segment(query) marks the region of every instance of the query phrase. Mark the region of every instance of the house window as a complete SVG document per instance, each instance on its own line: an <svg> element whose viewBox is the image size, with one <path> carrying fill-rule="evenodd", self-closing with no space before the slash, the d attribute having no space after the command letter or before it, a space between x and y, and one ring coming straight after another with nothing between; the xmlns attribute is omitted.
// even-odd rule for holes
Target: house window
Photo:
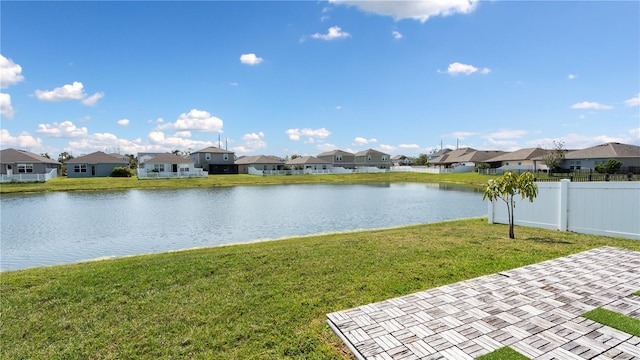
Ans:
<svg viewBox="0 0 640 360"><path fill-rule="evenodd" d="M87 171L87 165L85 164L78 164L74 165L74 172L79 173L86 173Z"/></svg>
<svg viewBox="0 0 640 360"><path fill-rule="evenodd" d="M336 161L342 161L343 159L342 155L336 155Z"/></svg>
<svg viewBox="0 0 640 360"><path fill-rule="evenodd" d="M518 165L521 166L522 164L522 162L518 162Z"/></svg>
<svg viewBox="0 0 640 360"><path fill-rule="evenodd" d="M229 159L229 155L230 154L227 153L223 154L223 159L224 161L228 161Z"/></svg>
<svg viewBox="0 0 640 360"><path fill-rule="evenodd" d="M179 171L184 172L188 172L189 170L189 166L187 165L180 165Z"/></svg>
<svg viewBox="0 0 640 360"><path fill-rule="evenodd" d="M367 161L371 161L371 157L369 154L367 157Z"/></svg>
<svg viewBox="0 0 640 360"><path fill-rule="evenodd" d="M18 172L19 173L33 173L33 164L17 164Z"/></svg>
<svg viewBox="0 0 640 360"><path fill-rule="evenodd" d="M382 156L381 160L383 161L387 161L388 160L386 156Z"/></svg>
<svg viewBox="0 0 640 360"><path fill-rule="evenodd" d="M164 168L164 164L154 164L154 171L160 172L164 172L165 171Z"/></svg>
<svg viewBox="0 0 640 360"><path fill-rule="evenodd" d="M205 153L205 160L211 160L211 154L209 153Z"/></svg>

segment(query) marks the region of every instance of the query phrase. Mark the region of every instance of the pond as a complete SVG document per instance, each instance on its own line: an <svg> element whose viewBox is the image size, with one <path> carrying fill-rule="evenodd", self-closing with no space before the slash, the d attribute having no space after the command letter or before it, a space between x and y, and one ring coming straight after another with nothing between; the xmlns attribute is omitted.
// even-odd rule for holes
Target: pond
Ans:
<svg viewBox="0 0 640 360"><path fill-rule="evenodd" d="M76 262L91 259L141 254L306 235L391 227L487 215L487 205L476 190L446 185L402 183L391 184L246 186L171 190L135 190L112 192L64 192L37 194L3 195L0 202L1 228L0 271Z"/></svg>

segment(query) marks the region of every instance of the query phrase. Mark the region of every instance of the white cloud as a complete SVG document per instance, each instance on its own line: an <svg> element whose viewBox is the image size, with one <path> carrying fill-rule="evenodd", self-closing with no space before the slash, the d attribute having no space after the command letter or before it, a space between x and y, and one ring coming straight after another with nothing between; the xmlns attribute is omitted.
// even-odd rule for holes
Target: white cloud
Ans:
<svg viewBox="0 0 640 360"><path fill-rule="evenodd" d="M13 119L13 117L15 113L15 111L12 106L11 102L11 98L10 94L0 93L0 115L5 119Z"/></svg>
<svg viewBox="0 0 640 360"><path fill-rule="evenodd" d="M266 142L263 139L265 135L262 131L257 133L253 132L255 133L250 133L243 135L242 140L243 144L232 148L235 152L244 154L248 153L252 153L257 150L262 148L266 148L267 146Z"/></svg>
<svg viewBox="0 0 640 360"><path fill-rule="evenodd" d="M529 132L525 130L500 130L500 131L492 133L486 136L486 138L501 139L505 139L520 138L525 135Z"/></svg>
<svg viewBox="0 0 640 360"><path fill-rule="evenodd" d="M323 152L328 151L334 150L338 148L336 145L329 143L321 143L323 144L319 144L315 147L319 150Z"/></svg>
<svg viewBox="0 0 640 360"><path fill-rule="evenodd" d="M222 132L223 125L223 121L207 112L202 110L192 109L190 112L181 114L174 123L164 123L158 126L156 130L164 130L171 129L179 131L186 130L204 132Z"/></svg>
<svg viewBox="0 0 640 360"><path fill-rule="evenodd" d="M638 95L630 99L624 101L625 105L628 107L640 106L640 94L638 94Z"/></svg>
<svg viewBox="0 0 640 360"><path fill-rule="evenodd" d="M24 76L22 74L21 76L22 68L20 65L16 64L10 59L5 58L3 55L0 55L0 88L6 88L12 85L14 85L24 80Z"/></svg>
<svg viewBox="0 0 640 360"><path fill-rule="evenodd" d="M253 53L250 53L246 54L242 54L240 57L240 62L244 64L254 66L252 65L257 65L263 62L263 58L257 56Z"/></svg>
<svg viewBox="0 0 640 360"><path fill-rule="evenodd" d="M400 32L396 31L392 31L392 35L394 39L402 39L403 37L403 36Z"/></svg>
<svg viewBox="0 0 640 360"><path fill-rule="evenodd" d="M338 105L334 108L337 110L341 110L342 108L342 106Z"/></svg>
<svg viewBox="0 0 640 360"><path fill-rule="evenodd" d="M352 145L354 145L359 146L377 142L377 139L373 138L372 139L368 139L361 137L356 137Z"/></svg>
<svg viewBox="0 0 640 360"><path fill-rule="evenodd" d="M401 144L397 146L402 149L419 149L420 147L419 145L415 144Z"/></svg>
<svg viewBox="0 0 640 360"><path fill-rule="evenodd" d="M521 149L518 145L517 141L509 140L496 140L492 138L487 138L486 142L484 143L483 148L494 150L511 151L515 151Z"/></svg>
<svg viewBox="0 0 640 360"><path fill-rule="evenodd" d="M104 96L103 92L99 92L87 97L84 91L84 85L80 82L76 81L71 84L64 85L49 91L37 90L35 92L35 97L42 101L56 102L68 100L80 100L85 105L91 106L95 105L98 100Z"/></svg>
<svg viewBox="0 0 640 360"><path fill-rule="evenodd" d="M311 129L307 128L303 129L299 129L289 129L285 132L288 136L290 140L299 141L301 137L307 137L311 139L322 139L327 137L331 134L328 130L324 128L316 129Z"/></svg>
<svg viewBox="0 0 640 360"><path fill-rule="evenodd" d="M476 72L480 71L481 74L488 74L491 70L488 68L479 69L472 65L467 64L463 64L459 62L454 62L449 65L446 71L437 70L441 73L444 72L449 74L453 76L461 74L470 75Z"/></svg>
<svg viewBox="0 0 640 360"><path fill-rule="evenodd" d="M87 136L88 132L86 127L77 128L71 121L64 121L60 123L55 122L50 124L39 124L36 132L46 135L49 137L60 138L76 138L83 137Z"/></svg>
<svg viewBox="0 0 640 360"><path fill-rule="evenodd" d="M229 86L235 87L239 86L239 83L237 82L232 82L228 84L231 85Z"/></svg>
<svg viewBox="0 0 640 360"><path fill-rule="evenodd" d="M381 144L380 147L381 150L391 152L395 151L398 148L396 147L391 145Z"/></svg>
<svg viewBox="0 0 640 360"><path fill-rule="evenodd" d="M640 141L640 127L638 128L637 128L629 130L629 132L633 140Z"/></svg>
<svg viewBox="0 0 640 360"><path fill-rule="evenodd" d="M409 1L373 1L351 0L328 0L332 3L337 4L343 4L349 6L354 6L362 11L380 15L393 17L396 21L404 19L413 19L425 23L430 17L437 16L447 16L459 13L465 14L474 11L477 6L478 0L447 0L435 1L431 0Z"/></svg>
<svg viewBox="0 0 640 360"><path fill-rule="evenodd" d="M328 41L337 39L342 38L346 38L352 36L348 33L343 31L342 30L339 26L334 26L329 28L327 34L324 34L316 33L310 36L315 39L320 39Z"/></svg>
<svg viewBox="0 0 640 360"><path fill-rule="evenodd" d="M179 131L174 134L175 137L184 138L190 138L192 137L192 133L189 131Z"/></svg>
<svg viewBox="0 0 640 360"><path fill-rule="evenodd" d="M570 74L566 77L570 80L572 80L577 78L577 75L574 74Z"/></svg>
<svg viewBox="0 0 640 360"><path fill-rule="evenodd" d="M120 126L128 126L130 124L130 120L126 119L120 119L122 120L118 120L117 123Z"/></svg>
<svg viewBox="0 0 640 360"><path fill-rule="evenodd" d="M210 141L205 141L193 140L187 137L177 136L180 135L186 135L182 132L178 132L172 136L165 136L164 132L155 130L149 133L148 136L149 144L145 144L142 151L171 151L177 149L185 150L205 148L211 146L218 146Z"/></svg>
<svg viewBox="0 0 640 360"><path fill-rule="evenodd" d="M16 136L15 137L10 135L9 131L5 129L0 129L0 143L5 147L10 147L24 149L29 149L30 151L37 152L43 148L41 139L33 137L28 132L23 132Z"/></svg>
<svg viewBox="0 0 640 360"><path fill-rule="evenodd" d="M596 102L591 102L585 101L585 102L573 104L571 107L573 109L585 109L600 110L604 110L613 109L613 106L601 104Z"/></svg>
<svg viewBox="0 0 640 360"><path fill-rule="evenodd" d="M469 137L477 135L479 133L471 132L458 131L444 136L444 137L451 138L455 138L461 140L463 140Z"/></svg>
<svg viewBox="0 0 640 360"><path fill-rule="evenodd" d="M89 106L94 106L97 102L100 99L104 97L104 93L103 92L99 92L85 98L81 101L82 103L83 104Z"/></svg>

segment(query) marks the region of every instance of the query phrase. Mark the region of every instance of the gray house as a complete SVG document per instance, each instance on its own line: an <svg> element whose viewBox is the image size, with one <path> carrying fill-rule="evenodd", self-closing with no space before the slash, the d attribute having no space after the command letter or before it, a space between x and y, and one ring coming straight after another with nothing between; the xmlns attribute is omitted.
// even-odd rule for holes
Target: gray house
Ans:
<svg viewBox="0 0 640 360"><path fill-rule="evenodd" d="M196 167L206 170L210 175L217 174L238 174L238 167L235 163L235 156L234 152L214 147L209 147L190 154L190 158L194 163Z"/></svg>
<svg viewBox="0 0 640 360"><path fill-rule="evenodd" d="M373 149L369 149L355 153L355 163L356 167L376 167L382 169L389 169L392 164L390 157L390 155Z"/></svg>
<svg viewBox="0 0 640 360"><path fill-rule="evenodd" d="M106 177L110 176L114 168L119 167L129 167L129 159L127 156L116 154L108 154L98 151L93 153L75 158L67 161L65 163L67 167L67 177L70 178Z"/></svg>
<svg viewBox="0 0 640 360"><path fill-rule="evenodd" d="M333 167L341 167L347 169L353 169L356 167L355 160L355 154L341 150L331 150L317 155L317 158L325 161L329 163Z"/></svg>
<svg viewBox="0 0 640 360"><path fill-rule="evenodd" d="M60 162L23 150L18 150L11 148L0 150L0 173L3 181L32 181L28 179L34 178L34 181L45 181L44 174L51 174L53 170L56 170L54 178L60 174L62 165ZM39 177L36 175L43 175Z"/></svg>
<svg viewBox="0 0 640 360"><path fill-rule="evenodd" d="M613 142L603 144L579 150L570 151L565 154L565 159L559 168L568 169L574 171L582 171L595 170L596 165L605 163L610 159L615 159L621 162L622 166L619 172L624 173L632 172L635 173L640 173L640 146L625 144Z"/></svg>
<svg viewBox="0 0 640 360"><path fill-rule="evenodd" d="M541 170L545 170L546 166L542 167L532 159L534 159L542 157L550 151L540 148L526 148L515 151L504 153L486 160L484 162L490 165L490 167L500 169L497 173L501 173L507 170L534 171Z"/></svg>

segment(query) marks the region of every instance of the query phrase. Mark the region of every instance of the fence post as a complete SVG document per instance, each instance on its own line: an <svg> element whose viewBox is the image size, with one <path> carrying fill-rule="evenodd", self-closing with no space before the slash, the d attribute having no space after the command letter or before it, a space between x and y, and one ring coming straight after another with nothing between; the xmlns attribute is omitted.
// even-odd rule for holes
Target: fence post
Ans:
<svg viewBox="0 0 640 360"><path fill-rule="evenodd" d="M568 195L570 180L568 179L561 179L560 184L560 191L559 198L560 202L559 207L560 205L559 218L559 231L568 231Z"/></svg>

